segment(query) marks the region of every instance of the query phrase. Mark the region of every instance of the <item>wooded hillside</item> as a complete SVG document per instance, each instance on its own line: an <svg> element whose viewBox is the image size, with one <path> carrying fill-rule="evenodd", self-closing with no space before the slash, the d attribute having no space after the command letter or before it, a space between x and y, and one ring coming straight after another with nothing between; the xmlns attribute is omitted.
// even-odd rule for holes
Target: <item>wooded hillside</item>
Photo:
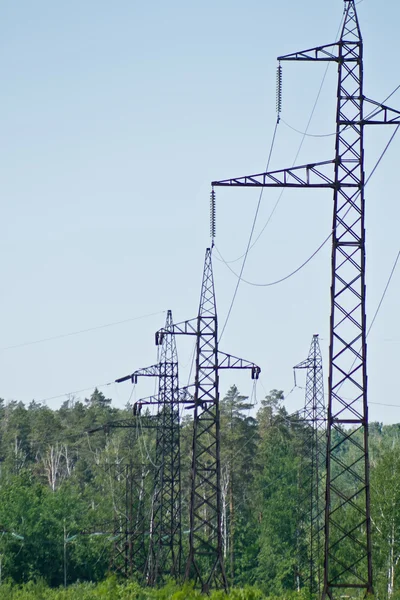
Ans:
<svg viewBox="0 0 400 600"><path fill-rule="evenodd" d="M155 465L155 429L145 425L152 420L144 412L134 419L131 406L122 411L111 407L111 401L96 389L88 400L67 400L57 411L33 402L27 407L18 402L0 403L0 529L1 579L20 583L41 578L50 586L89 581L100 582L109 573L116 542L112 529L116 514L125 510L125 481L121 475L125 466L142 475L144 522L149 522L151 511L151 494ZM282 595L302 588L302 567L299 555L300 534L299 529L299 473L307 427L297 415L287 415L282 391L272 390L255 413L248 399L233 385L221 401L221 444L224 551L227 575L232 586L255 585L270 595ZM400 551L400 425L370 425L370 445L375 593L385 599L396 591ZM181 432L183 507L183 545L187 544L191 421L188 416L183 419ZM133 427L112 427L105 424L129 419ZM133 579L143 584L143 573L133 573Z"/></svg>

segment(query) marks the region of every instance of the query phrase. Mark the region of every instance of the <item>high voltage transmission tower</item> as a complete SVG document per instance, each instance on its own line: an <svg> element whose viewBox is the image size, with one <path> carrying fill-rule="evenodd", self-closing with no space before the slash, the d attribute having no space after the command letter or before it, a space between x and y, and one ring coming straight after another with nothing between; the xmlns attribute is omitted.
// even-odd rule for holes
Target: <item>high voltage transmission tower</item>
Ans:
<svg viewBox="0 0 400 600"><path fill-rule="evenodd" d="M183 401L178 382L178 362L175 335L169 331L172 325L172 312L168 310L163 336L157 337L157 343L161 346L160 359L157 364L136 371L130 375L117 380L118 384L129 379L136 384L139 377L158 377L158 396L137 402L134 409L139 419L142 406L156 404L158 408L156 434L155 471L152 505L149 526L149 544L147 564L143 574L149 584L154 585L161 582L166 575L179 579L181 572L182 539L181 528L181 492L179 403Z"/></svg>
<svg viewBox="0 0 400 600"><path fill-rule="evenodd" d="M159 406L159 424L157 429L156 448L156 472L155 476L152 517L150 534L149 573L148 580L150 584L156 584L163 580L164 574L179 579L181 574L182 537L181 524L181 472L180 439L179 392L178 379L178 364L175 338L173 334L168 333L161 341L161 356L160 361L161 369L158 394ZM169 310L165 328L167 332L172 324L172 314Z"/></svg>
<svg viewBox="0 0 400 600"><path fill-rule="evenodd" d="M366 125L400 124L400 112L365 97L363 89L363 43L354 0L344 0L344 20L339 41L279 57L278 61L332 61L338 65L335 153L333 160L237 178L213 182L212 186L230 186L312 188L333 189L332 269L327 434L327 456L324 573L323 597L338 597L358 590L373 593L368 442L368 420L366 354L365 272L364 130Z"/></svg>
<svg viewBox="0 0 400 600"><path fill-rule="evenodd" d="M219 378L219 369L250 369L253 380L259 378L260 368L252 363L221 352L218 347L218 327L211 253L209 247L206 251L198 316L194 319L171 325L157 333L158 341L168 334L196 336L195 363L196 367L193 402L193 433L191 479L189 549L185 572L185 578L195 580L206 594L213 587L227 588L227 580L224 567L221 522L221 484L220 439Z"/></svg>
<svg viewBox="0 0 400 600"><path fill-rule="evenodd" d="M111 525L107 522L95 527L96 532L100 528L102 533L108 533L113 538L113 551L110 561L111 570L127 577L137 576L141 577L145 569L148 553L147 543L149 530L147 510L149 493L146 484L146 480L150 472L149 466L143 461L133 461L132 456L127 459L99 465L104 472L106 484L103 488L103 493L109 495L112 500L112 509L113 515ZM111 422L98 426L87 431L88 435L100 431L108 431L114 428L125 428L133 430L134 434L131 440L130 454L134 451L139 452L140 437L141 433L132 419L125 419ZM153 417L148 417L142 428L156 428Z"/></svg>
<svg viewBox="0 0 400 600"><path fill-rule="evenodd" d="M131 577L143 571L147 556L146 543L146 517L145 508L146 494L145 481L148 471L144 464L139 465L131 461L109 465L107 470L114 483L113 495L114 517L113 537L114 541L114 548L111 558L110 567L112 571L120 573L126 577Z"/></svg>
<svg viewBox="0 0 400 600"><path fill-rule="evenodd" d="M304 438L302 442L303 446L300 459L299 492L299 585L308 587L311 599L321 595L323 578L322 574L324 543L324 490L326 447L326 416L324 394L322 359L319 343L318 334L313 336L307 359L296 365L293 369L306 369L306 387L304 408L301 419Z"/></svg>

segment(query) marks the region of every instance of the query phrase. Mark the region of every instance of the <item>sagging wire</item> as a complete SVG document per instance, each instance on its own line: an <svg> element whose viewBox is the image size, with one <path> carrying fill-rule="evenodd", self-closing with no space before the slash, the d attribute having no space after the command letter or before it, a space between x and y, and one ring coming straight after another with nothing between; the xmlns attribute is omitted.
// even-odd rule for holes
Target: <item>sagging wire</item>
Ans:
<svg viewBox="0 0 400 600"><path fill-rule="evenodd" d="M257 390L257 384L259 380L255 379L254 379L250 398L250 402L252 405L252 407L257 407L258 403Z"/></svg>
<svg viewBox="0 0 400 600"><path fill-rule="evenodd" d="M48 401L61 398L68 396L72 396L76 394L88 391L93 390L97 387L97 388L101 388L109 386L110 386L115 382L111 381L113 382L102 383L104 384L99 384L79 390L71 391L61 394L43 399L40 399L36 401L40 403L45 403Z"/></svg>
<svg viewBox="0 0 400 600"><path fill-rule="evenodd" d="M376 310L373 317L370 325L366 333L366 340L378 315L383 302L395 271L398 262L400 257L400 250L399 250L392 268L387 282ZM357 360L357 356L353 361L350 367L349 372L351 372ZM338 387L338 392L344 384L344 380ZM359 353L361 353L362 347L359 348ZM363 399L358 401L363 402ZM378 402L373 404L379 404Z"/></svg>
<svg viewBox="0 0 400 600"><path fill-rule="evenodd" d="M299 134L303 136L318 138L331 137L337 134L335 132L324 134L312 134L305 132L299 130L292 126L283 119L281 119L284 124L289 128ZM378 107L386 103L389 98L400 88L400 85L395 88L396 89L380 103ZM365 117L366 120L373 117L377 109L375 109L368 113ZM341 130L344 132L351 127L348 125Z"/></svg>
<svg viewBox="0 0 400 600"><path fill-rule="evenodd" d="M150 455L146 444L144 435L143 434L143 429L141 421L141 417L139 416L140 425L141 433L141 437L143 441L143 446L145 450L147 457L147 458L154 468L158 469L162 465L156 465L153 461Z"/></svg>
<svg viewBox="0 0 400 600"><path fill-rule="evenodd" d="M292 126L283 119L282 118L282 122L290 129L303 136L309 137L320 138L331 137L336 135L336 132L332 132L327 134L313 134L301 131Z"/></svg>
<svg viewBox="0 0 400 600"><path fill-rule="evenodd" d="M374 314L373 318L369 327L366 334L367 338L375 321L377 317L383 302L388 289L395 271L398 262L400 257L400 250L397 255L393 266L391 271L387 282L377 308Z"/></svg>
<svg viewBox="0 0 400 600"><path fill-rule="evenodd" d="M249 281L241 277L243 270L243 268L239 274L232 269L230 265L223 260L222 256L217 248L216 249L220 255L222 261L235 276L246 284L257 287L268 287L276 285L285 281L293 276L305 267L319 252L325 245L332 236L331 232L312 254L309 258L303 262L300 266L287 275L277 280L266 283L258 283ZM364 187L365 188L378 167L393 140L400 127L400 123L396 128L385 147L371 172L365 182ZM351 208L350 206L342 218L346 216ZM359 191L355 199L359 197L360 193Z"/></svg>
<svg viewBox="0 0 400 600"><path fill-rule="evenodd" d="M389 407L400 408L400 405L393 404L387 403L376 402L368 400L368 405L374 405L378 406ZM306 388L302 386L296 386L299 388L297 389L306 390ZM324 396L328 398L329 397L329 393L328 392L324 392ZM349 398L343 397L343 400L353 401L351 400L353 399ZM363 400L361 399L357 399L356 402L363 402Z"/></svg>
<svg viewBox="0 0 400 600"><path fill-rule="evenodd" d="M375 312L370 325L369 326L366 333L366 338L367 338L375 322L380 310L389 287L397 266L398 262L400 258L400 250L399 250L391 270L386 284ZM400 405L387 404L383 403L369 401L369 404L392 407L396 407L400 408ZM298 386L296 382L296 375L294 370L294 387L297 387L301 389L306 389L301 386ZM351 372L358 358L355 358L349 370ZM324 392L325 397L329 397L329 393ZM342 386L344 382L338 387L338 392ZM342 399L351 401L353 399L347 398ZM292 388L288 395L292 392L294 388ZM361 398L358 402L364 402ZM359 351L361 353L361 346Z"/></svg>
<svg viewBox="0 0 400 600"><path fill-rule="evenodd" d="M306 136L317 137L327 137L335 135L337 133L325 134L320 136L312 134L308 134L307 131L309 126L320 94L322 90L322 87L328 68L327 66L321 85L320 89L306 128L306 132L301 132L292 127L281 118L283 123L295 131L303 136L302 140L292 165L293 167L296 162L305 138ZM266 222L254 242L250 247L250 251L260 238L269 224L284 193L284 189L282 189L274 206ZM220 257L218 260L222 261L227 266L236 262L243 258L244 254L243 254L235 259L226 261L220 253ZM394 95L400 88L399 84L382 102L381 104L385 104L390 97ZM366 119L370 118L375 111L371 111L366 117ZM348 129L347 125L344 129Z"/></svg>
<svg viewBox="0 0 400 600"><path fill-rule="evenodd" d="M292 164L292 168L295 165L305 140L307 131L310 126L313 117L323 88L330 64L330 62L328 62L313 106L306 126L306 133L304 134L299 146ZM238 261L245 257L249 250L251 250L260 238L269 224L279 204L285 190L282 190L265 224L256 238L245 253L233 260L225 261L220 253L222 262L227 265ZM336 38L338 37L344 20L344 16L343 14L336 34ZM281 74L280 89L282 94L282 76ZM280 120L280 115L278 112L278 123ZM266 171L269 170L267 166Z"/></svg>
<svg viewBox="0 0 400 600"><path fill-rule="evenodd" d="M147 318L153 316L166 313L166 311L164 310L150 313L136 317L127 319L120 321L105 324L72 332L60 334L46 338L35 340L13 345L8 346L0 348L0 352L7 350L19 348L42 343L68 337L82 334L123 324Z"/></svg>
<svg viewBox="0 0 400 600"><path fill-rule="evenodd" d="M279 196L267 221L254 243L252 245L252 240L263 194L263 187L260 193L258 202L255 213L248 243L244 255L235 260L243 259L243 263L239 275L237 283L224 325L219 339L221 339L229 320L236 297L249 251L253 247L260 237L269 223L283 195L283 189ZM279 69L280 65L278 65L278 71L277 75L278 79L277 94L277 109L279 109L270 151L265 171L267 171L272 153L277 129L280 119L280 111L282 104L282 71ZM328 61L316 99L307 124L306 131L308 130L316 108L326 77L330 64ZM305 136L303 136L293 163L295 163L305 140ZM336 37L338 37L344 18L343 14ZM227 264L220 253L219 253L224 264Z"/></svg>
<svg viewBox="0 0 400 600"><path fill-rule="evenodd" d="M253 248L260 238L269 224L281 200L284 193L284 189L282 189L275 204L272 209L268 217L266 222L259 233L254 241L250 246L248 250L243 254L235 259L229 261L225 261L220 253L221 258L219 259L226 264L231 264L240 260ZM306 131L307 132L310 125L316 109L325 81L329 67L330 63L328 63L324 74L312 109L306 127ZM295 166L306 137L306 133L305 132L304 134L292 163L292 167ZM278 123L281 119L280 114L278 116ZM269 166L264 170L267 172Z"/></svg>
<svg viewBox="0 0 400 600"><path fill-rule="evenodd" d="M296 411L288 415L283 416L283 415L276 416L273 422L274 425L282 421L290 424L292 423L291 419L294 417L298 417L299 411ZM232 459L239 454L259 433L257 429L236 452L232 455ZM292 394L296 387L302 389L300 386L294 385L290 391L284 397L285 400Z"/></svg>
<svg viewBox="0 0 400 600"><path fill-rule="evenodd" d="M248 253L250 249L253 236L261 204L263 193L263 188L262 188L259 195L259 198L254 216L251 230L246 250L240 272L239 276L230 306L218 341L220 341L223 335L230 317L237 294L241 279L245 266L247 259ZM269 153L266 169L267 171L270 162L275 142L277 130L279 122L277 118L275 126ZM220 253L217 248L218 253Z"/></svg>
<svg viewBox="0 0 400 600"><path fill-rule="evenodd" d="M315 257L328 241L332 236L331 232L328 236L313 253L310 257L305 260L302 264L293 271L287 275L277 280L271 282L265 283L259 283L251 282L243 278L240 280L249 285L257 287L268 287L276 285L285 281L293 276L302 269ZM227 264L228 269L238 278L241 277Z"/></svg>

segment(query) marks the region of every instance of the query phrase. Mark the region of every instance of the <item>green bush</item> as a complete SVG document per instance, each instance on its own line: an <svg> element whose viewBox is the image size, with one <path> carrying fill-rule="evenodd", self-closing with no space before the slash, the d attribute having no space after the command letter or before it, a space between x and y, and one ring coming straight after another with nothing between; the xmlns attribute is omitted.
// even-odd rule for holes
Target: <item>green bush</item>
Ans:
<svg viewBox="0 0 400 600"><path fill-rule="evenodd" d="M162 588L158 589L142 588L135 582L119 583L115 577L111 577L98 584L87 583L75 584L67 588L51 588L42 580L35 582L31 581L23 585L15 585L11 583L6 583L0 586L0 600L197 600L208 597L202 595L199 591L194 589L192 584L186 584L179 586L173 582L169 582ZM213 591L208 598L212 600L262 600L266 598L258 589L251 587L240 589L233 589L228 595L221 591Z"/></svg>

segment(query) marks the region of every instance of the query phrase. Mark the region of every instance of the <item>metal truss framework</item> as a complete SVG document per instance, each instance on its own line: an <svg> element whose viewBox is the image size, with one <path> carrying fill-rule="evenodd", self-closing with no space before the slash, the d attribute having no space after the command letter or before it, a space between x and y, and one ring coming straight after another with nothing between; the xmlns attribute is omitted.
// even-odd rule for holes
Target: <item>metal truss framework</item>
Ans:
<svg viewBox="0 0 400 600"><path fill-rule="evenodd" d="M205 257L199 309L197 318L170 326L167 330L157 332L156 341L162 339L165 334L172 333L176 335L192 335L196 337L196 370L193 403L194 412L191 478L189 549L185 573L185 579L194 579L204 593L208 593L212 587L227 589L227 579L224 567L221 522L220 418L219 403L219 378L218 374L220 369L250 369L252 378L258 378L261 369L254 364L219 351L218 346L218 327L211 254L211 249L207 248Z"/></svg>
<svg viewBox="0 0 400 600"><path fill-rule="evenodd" d="M148 583L154 585L161 582L165 574L179 579L181 574L182 537L181 528L181 480L180 439L179 395L178 380L178 363L175 336L171 334L164 336L161 346L159 389L158 393L159 409L159 425L157 429L156 450L156 470L154 486L153 507L150 534L150 547L148 573ZM172 324L172 313L168 310L166 326L167 331Z"/></svg>
<svg viewBox="0 0 400 600"><path fill-rule="evenodd" d="M303 432L304 436L299 475L299 585L308 587L310 598L319 597L322 591L323 575L324 527L324 501L325 491L324 487L326 451L326 417L323 380L322 358L317 333L313 337L307 359L296 365L293 369L307 369L304 411L302 415Z"/></svg>
<svg viewBox="0 0 400 600"><path fill-rule="evenodd" d="M338 597L357 589L372 593L372 582L370 495L368 446L368 421L366 355L364 187L364 129L365 125L400 124L400 112L366 98L363 91L363 43L354 0L344 0L345 11L343 28L338 42L279 57L279 61L330 61L338 63L338 73L335 156L333 161L314 163L294 168L213 182L212 186L250 186L269 187L332 188L334 203L332 239L332 268L327 441L327 461L324 580L323 597Z"/></svg>
<svg viewBox="0 0 400 600"><path fill-rule="evenodd" d="M148 464L143 461L139 464L125 461L114 464L101 465L107 473L111 484L113 503L113 528L109 523L101 525L102 533L107 533L114 538L114 552L110 562L111 569L127 577L135 576L139 580L149 580L149 546L148 542L151 532L149 509L154 503L154 491L150 492L146 483L146 479L149 475L151 470ZM101 431L108 433L115 428L135 430L135 439L138 440L143 431L153 429L159 432L161 412L156 415L136 415L132 418L111 421L87 430L87 434L91 434ZM178 390L178 405L193 405L193 397L186 387ZM158 395L140 399L137 404L144 406L159 406L159 400ZM109 494L110 490L108 486L104 493ZM182 521L179 521L179 529Z"/></svg>
<svg viewBox="0 0 400 600"><path fill-rule="evenodd" d="M116 463L107 463L100 466L105 474L106 482L104 493L112 498L112 521L100 525L101 533L110 535L113 542L113 550L110 560L110 569L126 577L141 577L147 557L147 551L145 543L146 533L145 504L146 496L145 479L149 471L144 464L139 465L124 461ZM95 428L88 433L120 426L121 421ZM94 531L98 531L100 526L96 526ZM92 532L85 531L81 533L87 534Z"/></svg>
<svg viewBox="0 0 400 600"><path fill-rule="evenodd" d="M114 550L111 561L111 569L128 577L140 575L143 571L147 556L146 539L146 533L145 502L146 498L145 479L148 472L145 465L134 465L131 460L129 463L110 466L110 475L112 469L116 489L120 488L121 500L120 505L114 503L114 524L113 535L115 539L114 544Z"/></svg>
<svg viewBox="0 0 400 600"><path fill-rule="evenodd" d="M136 384L139 377L158 377L158 396L139 401L136 406L140 406L138 413L143 405L157 405L158 411L156 434L155 471L152 507L149 528L149 551L144 576L149 585L154 585L162 582L164 576L171 576L178 580L181 575L182 538L181 529L180 431L179 406L183 399L178 382L178 362L175 336L169 332L172 324L172 312L168 310L164 331L168 332L159 341L161 346L160 361L155 365L138 370L128 376L118 379L118 383L129 379Z"/></svg>

